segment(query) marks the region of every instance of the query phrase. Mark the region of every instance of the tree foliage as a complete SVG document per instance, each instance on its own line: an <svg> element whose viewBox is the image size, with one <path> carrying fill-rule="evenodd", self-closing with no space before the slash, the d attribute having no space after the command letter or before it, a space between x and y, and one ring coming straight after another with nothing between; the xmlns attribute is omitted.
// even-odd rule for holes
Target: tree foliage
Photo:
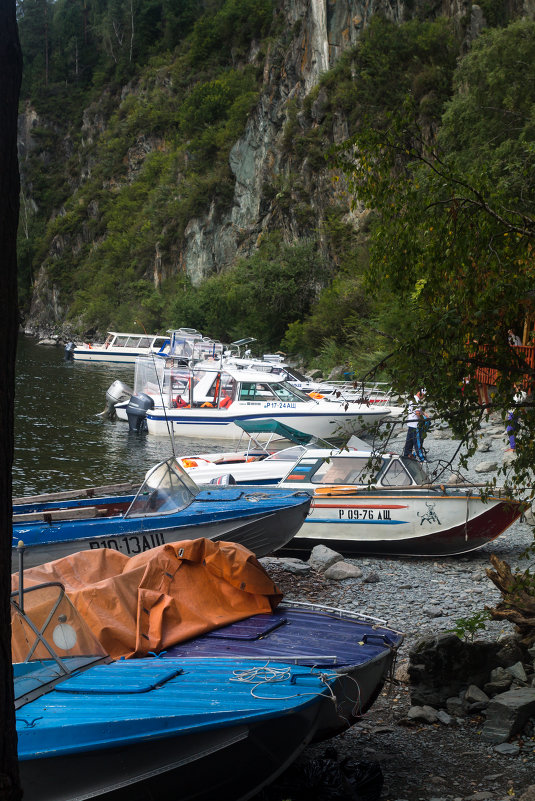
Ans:
<svg viewBox="0 0 535 801"><path fill-rule="evenodd" d="M486 31L459 65L454 76L454 95L447 101L436 137L424 130L412 97L380 125L365 126L336 156L358 198L378 210L371 246L369 284L385 295L399 298L408 311L405 326L394 331L390 367L396 387L406 392L424 384L438 412L475 446L477 430L473 413L479 409L475 373L478 366L498 370L492 407L506 417L521 383L530 392L534 373L509 343L508 329L519 330L533 309L535 268L533 257L535 188L532 181L534 152L535 83L525 80L526 68L535 58L535 24L522 20L505 28ZM515 467L518 478L527 478L533 455L534 412L528 401L520 416Z"/></svg>
<svg viewBox="0 0 535 801"><path fill-rule="evenodd" d="M257 251L249 258L240 260L234 268L208 278L198 288L185 283L183 292L178 295L171 310L171 315L181 325L197 327L226 342L247 336L255 336L259 346L268 349L278 348L288 326L308 313L320 289L327 280L326 266L315 242L303 242L292 245L286 245L278 234L264 237Z"/></svg>

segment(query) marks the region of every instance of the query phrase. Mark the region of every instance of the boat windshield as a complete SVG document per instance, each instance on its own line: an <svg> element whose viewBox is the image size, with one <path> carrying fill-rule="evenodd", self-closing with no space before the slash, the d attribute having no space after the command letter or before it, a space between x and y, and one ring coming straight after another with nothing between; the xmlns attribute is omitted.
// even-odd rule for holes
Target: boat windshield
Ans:
<svg viewBox="0 0 535 801"><path fill-rule="evenodd" d="M303 446L293 446L271 454L268 458L271 461L296 461L305 453L307 449Z"/></svg>
<svg viewBox="0 0 535 801"><path fill-rule="evenodd" d="M125 514L125 518L154 515L167 515L175 513L185 508L191 504L201 489L176 461L174 457L160 463L148 472L144 482L134 500Z"/></svg>
<svg viewBox="0 0 535 801"><path fill-rule="evenodd" d="M410 474L416 484L425 484L430 482L430 479L425 469L421 463L413 459L405 458L401 458L400 460L403 464L405 468Z"/></svg>
<svg viewBox="0 0 535 801"><path fill-rule="evenodd" d="M11 596L12 657L16 708L50 691L60 682L70 677L74 672L78 672L101 662L110 661L108 655L67 597L63 586L57 582L50 582L14 591Z"/></svg>
<svg viewBox="0 0 535 801"><path fill-rule="evenodd" d="M279 400L286 402L312 402L312 398L306 393L297 388L286 381L285 381L271 385L272 388Z"/></svg>
<svg viewBox="0 0 535 801"><path fill-rule="evenodd" d="M383 467L383 458L369 456L335 456L322 460L314 471L312 471L308 480L315 484L334 484L367 485L374 482L378 474Z"/></svg>
<svg viewBox="0 0 535 801"><path fill-rule="evenodd" d="M308 378L293 367L286 367L285 370L289 379L289 380L303 382L311 382Z"/></svg>

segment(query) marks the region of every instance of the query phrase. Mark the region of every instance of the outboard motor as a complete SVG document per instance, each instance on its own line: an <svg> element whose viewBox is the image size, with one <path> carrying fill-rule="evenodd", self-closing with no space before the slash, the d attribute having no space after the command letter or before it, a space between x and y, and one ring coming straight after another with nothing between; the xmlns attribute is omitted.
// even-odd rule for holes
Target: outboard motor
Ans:
<svg viewBox="0 0 535 801"><path fill-rule="evenodd" d="M140 433L146 429L146 415L148 410L154 408L154 402L152 398L144 392L137 395L133 395L130 399L126 407L126 412L130 431Z"/></svg>
<svg viewBox="0 0 535 801"><path fill-rule="evenodd" d="M73 361L74 357L75 343L70 341L65 344L64 353L65 361Z"/></svg>
<svg viewBox="0 0 535 801"><path fill-rule="evenodd" d="M208 483L211 484L226 486L229 485L235 485L237 482L232 474L227 474L220 476L210 480Z"/></svg>
<svg viewBox="0 0 535 801"><path fill-rule="evenodd" d="M106 417L112 420L115 416L115 405L121 403L128 401L133 395L133 390L121 381L116 379L110 386L106 392L106 408L97 416Z"/></svg>

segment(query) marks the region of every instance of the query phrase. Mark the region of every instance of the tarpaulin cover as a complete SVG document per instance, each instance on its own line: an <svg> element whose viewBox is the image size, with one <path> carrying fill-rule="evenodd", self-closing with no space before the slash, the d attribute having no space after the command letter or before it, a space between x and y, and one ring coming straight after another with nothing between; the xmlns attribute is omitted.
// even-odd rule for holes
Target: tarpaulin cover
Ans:
<svg viewBox="0 0 535 801"><path fill-rule="evenodd" d="M163 650L172 645L258 613L269 613L280 603L282 595L252 552L238 544L198 538L165 545L130 558L110 548L84 551L24 571L24 587L54 580L62 583L70 599L110 656L138 657ZM19 574L12 574L12 592L18 589Z"/></svg>

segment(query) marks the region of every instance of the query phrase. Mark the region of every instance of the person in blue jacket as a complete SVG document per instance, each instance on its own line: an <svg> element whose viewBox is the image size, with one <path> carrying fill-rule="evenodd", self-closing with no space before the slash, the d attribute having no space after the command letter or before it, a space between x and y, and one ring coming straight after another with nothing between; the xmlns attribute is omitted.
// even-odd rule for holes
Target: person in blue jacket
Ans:
<svg viewBox="0 0 535 801"><path fill-rule="evenodd" d="M403 457L408 458L415 458L422 462L426 460L425 454L423 448L422 435L423 427L422 425L424 418L422 409L420 405L425 394L424 390L419 390L414 396L414 400L410 402L408 406L407 429L407 434L403 453Z"/></svg>

